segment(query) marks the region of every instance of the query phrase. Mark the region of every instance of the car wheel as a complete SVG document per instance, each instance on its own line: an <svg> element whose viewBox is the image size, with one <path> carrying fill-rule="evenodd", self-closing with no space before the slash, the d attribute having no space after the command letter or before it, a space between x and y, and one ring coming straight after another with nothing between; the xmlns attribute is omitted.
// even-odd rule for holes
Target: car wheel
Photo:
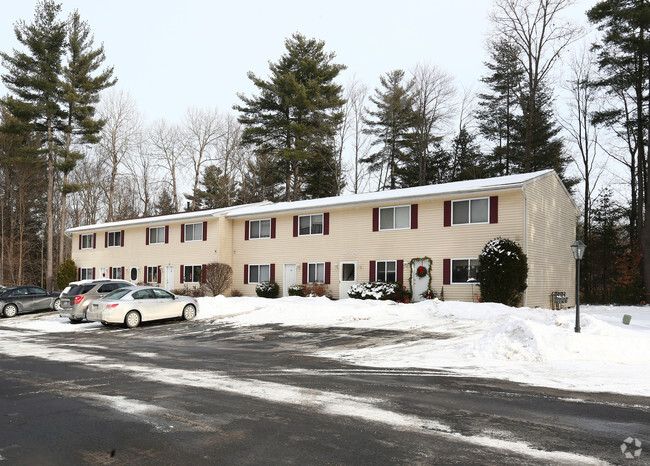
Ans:
<svg viewBox="0 0 650 466"><path fill-rule="evenodd" d="M18 307L14 304L8 304L4 307L3 312L4 316L9 318L12 317L16 316L18 312Z"/></svg>
<svg viewBox="0 0 650 466"><path fill-rule="evenodd" d="M184 320L192 320L196 315L196 309L193 305L189 304L184 307L183 311L182 316Z"/></svg>
<svg viewBox="0 0 650 466"><path fill-rule="evenodd" d="M56 311L60 312L62 311L61 302L60 298L56 298L53 303L53 309Z"/></svg>
<svg viewBox="0 0 650 466"><path fill-rule="evenodd" d="M133 328L137 327L140 323L141 321L141 317L138 311L136 311L132 310L127 313L125 317L125 321L124 322L127 328Z"/></svg>
<svg viewBox="0 0 650 466"><path fill-rule="evenodd" d="M106 322L102 322L100 323L104 326L108 326L109 324Z"/></svg>
<svg viewBox="0 0 650 466"><path fill-rule="evenodd" d="M82 322L83 319L76 318L70 317L69 319L71 323L76 324Z"/></svg>

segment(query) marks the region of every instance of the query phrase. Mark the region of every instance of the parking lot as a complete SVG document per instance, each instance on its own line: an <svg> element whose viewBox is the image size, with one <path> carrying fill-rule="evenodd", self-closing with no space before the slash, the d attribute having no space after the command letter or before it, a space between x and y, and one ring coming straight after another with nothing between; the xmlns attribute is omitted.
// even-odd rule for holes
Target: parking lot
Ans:
<svg viewBox="0 0 650 466"><path fill-rule="evenodd" d="M141 464L218 463L365 463L384 464L423 463L562 464L624 461L619 445L628 435L650 439L650 412L648 398L601 394L575 393L531 387L490 379L460 378L435 370L359 367L313 356L320 348L364 346L373 341L405 341L406 332L338 328L332 329L267 325L241 328L201 321L146 324L135 330L112 327L77 333L47 333L0 326L1 417L0 457L12 464L51 463Z"/></svg>

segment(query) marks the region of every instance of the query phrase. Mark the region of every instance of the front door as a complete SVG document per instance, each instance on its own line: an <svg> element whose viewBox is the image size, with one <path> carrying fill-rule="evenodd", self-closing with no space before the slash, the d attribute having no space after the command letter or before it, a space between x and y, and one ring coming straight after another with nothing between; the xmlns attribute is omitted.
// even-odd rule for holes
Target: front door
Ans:
<svg viewBox="0 0 650 466"><path fill-rule="evenodd" d="M345 299L349 297L348 292L352 286L357 283L357 262L341 262L340 264L339 299Z"/></svg>
<svg viewBox="0 0 650 466"><path fill-rule="evenodd" d="M164 288L169 291L173 290L174 288L174 266L172 265L166 265L165 269L164 284Z"/></svg>
<svg viewBox="0 0 650 466"><path fill-rule="evenodd" d="M287 296L289 295L288 291L289 287L296 284L296 264L284 264L283 288L283 296Z"/></svg>

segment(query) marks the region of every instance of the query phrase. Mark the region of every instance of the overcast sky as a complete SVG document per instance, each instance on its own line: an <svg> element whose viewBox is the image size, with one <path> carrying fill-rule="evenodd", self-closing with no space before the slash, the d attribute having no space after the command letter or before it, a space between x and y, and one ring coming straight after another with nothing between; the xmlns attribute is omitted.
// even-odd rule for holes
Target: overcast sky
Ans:
<svg viewBox="0 0 650 466"><path fill-rule="evenodd" d="M318 2L285 0L235 1L226 2L193 0L173 1L106 0L102 1L66 0L63 4L63 18L77 8L82 18L88 22L98 43L104 43L107 64L114 65L119 88L131 93L148 122L161 118L179 122L188 107L217 107L222 111L231 111L238 91L249 95L255 91L246 75L249 70L262 77L268 76L268 61L276 62L285 51L284 40L295 32L325 41L327 50L337 53L336 61L348 67L338 81L345 85L353 75L373 89L379 85L379 75L394 69L410 69L419 62L432 64L454 76L458 87L477 89L480 77L486 73L482 63L486 60L485 43L491 27L487 18L492 5L492 0L375 0L371 1L333 0ZM3 1L0 23L0 50L9 53L18 45L13 32L13 24L20 18L32 23L36 0ZM584 14L597 0L579 0L570 13L577 22L586 23ZM0 82L0 95L7 92Z"/></svg>

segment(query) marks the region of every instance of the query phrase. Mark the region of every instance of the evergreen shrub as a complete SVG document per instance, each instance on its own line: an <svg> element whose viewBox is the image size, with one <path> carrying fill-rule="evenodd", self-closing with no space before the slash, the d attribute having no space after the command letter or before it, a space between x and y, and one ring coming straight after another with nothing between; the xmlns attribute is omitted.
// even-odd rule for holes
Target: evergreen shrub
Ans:
<svg viewBox="0 0 650 466"><path fill-rule="evenodd" d="M368 283L360 283L352 286L348 293L348 297L356 299L392 300L394 301L403 302L410 300L410 294L403 287L401 283L391 282L370 282Z"/></svg>
<svg viewBox="0 0 650 466"><path fill-rule="evenodd" d="M528 271L527 258L520 246L512 240L501 238L497 238L488 242L479 256L479 264L477 272L477 280L480 285L481 297L484 302L495 302L513 306L519 305L523 294L527 287L527 279Z"/></svg>
<svg viewBox="0 0 650 466"><path fill-rule="evenodd" d="M75 262L71 259L67 259L62 262L58 267L56 280L57 286L59 290L63 290L69 283L77 280L77 268Z"/></svg>
<svg viewBox="0 0 650 466"><path fill-rule="evenodd" d="M255 289L256 293L259 297L272 298L277 298L279 294L279 285L274 281L267 281L265 282L261 282L257 284Z"/></svg>

